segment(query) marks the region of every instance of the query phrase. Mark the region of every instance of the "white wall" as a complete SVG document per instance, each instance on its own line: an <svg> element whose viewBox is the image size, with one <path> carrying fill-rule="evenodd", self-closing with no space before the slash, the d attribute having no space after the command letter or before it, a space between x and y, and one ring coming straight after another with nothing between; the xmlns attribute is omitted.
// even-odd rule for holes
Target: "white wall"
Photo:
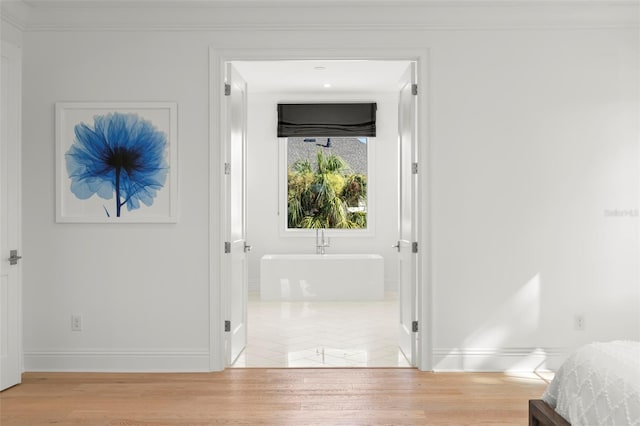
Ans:
<svg viewBox="0 0 640 426"><path fill-rule="evenodd" d="M24 166L24 317L26 369L205 370L209 367L208 258L208 62L206 46L152 33L135 34L54 32L55 33L26 33L24 53L24 131L23 144ZM175 224L135 224L114 226L94 224L55 224L54 103L58 101L124 101L128 100L173 101L178 103L178 123L179 222ZM82 314L83 332L70 332L70 314Z"/></svg>
<svg viewBox="0 0 640 426"><path fill-rule="evenodd" d="M428 81L423 83L429 106L426 139L430 156L422 159L431 179L430 210L422 213L432 228L431 248L422 252L424 263L431 268L433 317L430 325L437 369L499 369L534 366L545 352L552 358L591 340L640 339L640 308L638 218L606 215L607 210L638 210L638 153L639 54L637 5L596 3L588 9L564 3L500 8L494 2L474 15L478 7L434 5L434 9L367 8L367 21L358 20L357 7L345 10L338 21L327 20L323 10L277 9L266 22L262 8L182 9L149 14L134 8L34 9L25 27L23 51L24 348L26 370L207 370L209 365L208 199L209 115L208 46L250 48L326 48L415 47L429 49ZM155 101L176 101L179 106L180 223L173 225L79 225L54 223L54 103L58 101ZM79 333L70 332L70 314L83 314L85 330ZM585 315L586 331L573 331L573 314Z"/></svg>
<svg viewBox="0 0 640 426"><path fill-rule="evenodd" d="M440 368L491 368L494 360L485 358L487 348L491 357L509 357L510 353L495 348L513 347L550 349L571 348L591 340L637 339L640 332L638 256L638 181L638 38L631 32L601 31L522 33L507 37L499 33L458 34L443 48L434 49L432 83L433 248L435 328L434 335L436 359ZM606 210L633 210L636 217L609 217ZM574 331L575 314L585 315L586 331Z"/></svg>
<svg viewBox="0 0 640 426"><path fill-rule="evenodd" d="M314 93L287 95L264 93L253 93L249 90L248 113L248 201L248 241L253 247L249 260L249 276L250 288L256 291L259 287L260 259L264 254L289 253L315 253L315 237L282 236L283 217L278 215L282 202L278 192L279 178L279 145L276 131L278 102L314 101L364 101L377 102L377 137L370 141L374 155L370 157L374 176L370 177L369 195L370 199L370 210L375 210L375 223L371 223L373 230L372 235L360 237L348 236L332 236L327 253L373 253L382 255L385 259L385 283L387 289L394 290L397 281L394 251L391 247L397 238L398 183L397 178L397 109L398 95L393 92L384 93L340 94L331 95Z"/></svg>

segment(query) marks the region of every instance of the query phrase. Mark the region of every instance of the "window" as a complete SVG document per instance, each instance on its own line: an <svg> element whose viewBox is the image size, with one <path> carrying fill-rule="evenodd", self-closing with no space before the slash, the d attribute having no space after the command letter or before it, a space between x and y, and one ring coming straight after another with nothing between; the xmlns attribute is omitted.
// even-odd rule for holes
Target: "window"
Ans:
<svg viewBox="0 0 640 426"><path fill-rule="evenodd" d="M371 230L370 194L371 182L369 170L372 138L360 137L291 137L281 139L285 152L284 171L287 175L283 180L285 206L282 210L286 212L284 226L285 231L306 235L311 230L321 228L333 230L335 235L344 232L356 232L365 233Z"/></svg>

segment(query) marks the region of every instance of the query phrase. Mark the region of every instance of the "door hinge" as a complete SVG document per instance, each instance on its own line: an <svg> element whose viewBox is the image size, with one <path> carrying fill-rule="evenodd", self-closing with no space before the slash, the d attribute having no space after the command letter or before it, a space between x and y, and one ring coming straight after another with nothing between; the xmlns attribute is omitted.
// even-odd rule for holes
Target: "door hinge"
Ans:
<svg viewBox="0 0 640 426"><path fill-rule="evenodd" d="M225 320L224 325L224 331L226 332L230 332L231 330L231 321L229 320Z"/></svg>
<svg viewBox="0 0 640 426"><path fill-rule="evenodd" d="M412 321L412 332L418 332L419 328L418 325L418 321Z"/></svg>
<svg viewBox="0 0 640 426"><path fill-rule="evenodd" d="M412 253L418 253L418 242L412 242Z"/></svg>
<svg viewBox="0 0 640 426"><path fill-rule="evenodd" d="M418 84L412 84L411 89L412 95L418 95Z"/></svg>
<svg viewBox="0 0 640 426"><path fill-rule="evenodd" d="M10 266L11 265L16 265L21 258L22 260L22 256L19 256L17 250L10 250L10 257L8 258Z"/></svg>
<svg viewBox="0 0 640 426"><path fill-rule="evenodd" d="M418 164L419 163L416 162L412 163L412 174L418 174Z"/></svg>
<svg viewBox="0 0 640 426"><path fill-rule="evenodd" d="M230 96L231 94L231 84L225 82L224 91L225 96Z"/></svg>
<svg viewBox="0 0 640 426"><path fill-rule="evenodd" d="M226 254L231 253L231 242L225 242L224 245L224 253Z"/></svg>
<svg viewBox="0 0 640 426"><path fill-rule="evenodd" d="M224 174L226 175L230 175L231 168L230 163L224 163Z"/></svg>

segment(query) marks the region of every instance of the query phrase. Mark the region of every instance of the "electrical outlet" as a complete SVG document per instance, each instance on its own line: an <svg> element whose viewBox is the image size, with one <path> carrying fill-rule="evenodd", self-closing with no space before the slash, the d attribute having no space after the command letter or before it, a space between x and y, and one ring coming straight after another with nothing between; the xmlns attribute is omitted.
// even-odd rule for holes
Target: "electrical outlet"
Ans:
<svg viewBox="0 0 640 426"><path fill-rule="evenodd" d="M82 316L80 315L76 314L71 316L71 331L82 331Z"/></svg>
<svg viewBox="0 0 640 426"><path fill-rule="evenodd" d="M575 315L574 318L574 329L577 331L584 331L585 329L585 320L583 315Z"/></svg>

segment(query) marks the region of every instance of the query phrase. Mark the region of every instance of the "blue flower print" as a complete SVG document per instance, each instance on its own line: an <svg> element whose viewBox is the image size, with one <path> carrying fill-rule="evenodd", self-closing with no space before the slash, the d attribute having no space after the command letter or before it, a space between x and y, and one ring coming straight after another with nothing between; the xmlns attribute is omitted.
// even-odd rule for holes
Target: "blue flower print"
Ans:
<svg viewBox="0 0 640 426"><path fill-rule="evenodd" d="M151 122L143 119L134 113L114 113L95 116L93 128L84 123L77 124L74 129L76 138L65 155L67 171L71 181L70 191L79 199L84 200L95 194L104 199L112 199L115 191L116 218L121 216L121 209L125 204L128 211L138 209L141 202L150 207L159 190L164 186L169 168L166 158L167 139L164 133L156 129Z"/></svg>

